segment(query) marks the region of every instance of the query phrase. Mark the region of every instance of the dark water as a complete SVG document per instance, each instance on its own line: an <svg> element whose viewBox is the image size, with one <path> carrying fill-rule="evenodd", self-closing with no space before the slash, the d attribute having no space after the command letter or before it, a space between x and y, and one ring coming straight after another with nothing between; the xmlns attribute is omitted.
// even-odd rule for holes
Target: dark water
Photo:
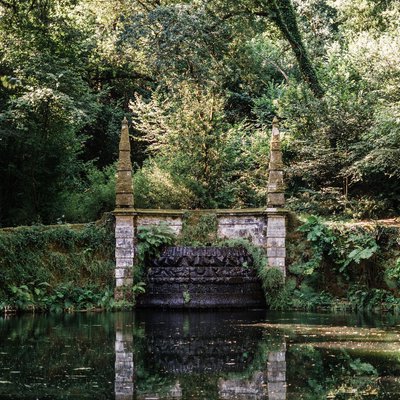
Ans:
<svg viewBox="0 0 400 400"><path fill-rule="evenodd" d="M274 313L254 310L250 311L188 312L144 310L133 313L103 313L45 316L0 317L0 399L7 399L223 399L271 399L400 399L400 319L388 316L377 318L363 316L302 313Z"/></svg>

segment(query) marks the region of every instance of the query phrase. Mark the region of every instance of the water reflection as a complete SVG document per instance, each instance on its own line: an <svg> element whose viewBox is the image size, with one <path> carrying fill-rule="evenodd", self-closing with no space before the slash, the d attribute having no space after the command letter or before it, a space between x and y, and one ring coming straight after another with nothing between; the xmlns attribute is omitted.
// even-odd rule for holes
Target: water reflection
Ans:
<svg viewBox="0 0 400 400"><path fill-rule="evenodd" d="M284 342L280 351L270 352L268 355L267 378L268 386L268 400L282 400L286 399L286 346Z"/></svg>
<svg viewBox="0 0 400 400"><path fill-rule="evenodd" d="M258 312L235 311L205 312L152 311L152 312L138 312L136 316L137 324L134 330L135 346L132 355L130 346L121 345L121 338L126 338L121 330L117 330L116 349L128 349L126 354L116 353L116 400L133 398L133 385L127 383L126 379L133 379L133 373L124 372L117 368L117 364L122 365L121 360L129 360L129 369L133 364L133 357L137 368L136 399L158 399L207 398L233 400L257 400L261 399L280 400L286 399L286 348L283 335L265 335L262 328L247 329L249 325L265 317L264 311ZM121 391L125 383L127 391Z"/></svg>
<svg viewBox="0 0 400 400"><path fill-rule="evenodd" d="M266 399L266 393L269 400L286 400L286 347L283 342L281 351L272 351L267 354L268 359L266 371L255 371L250 379L232 379L228 380L220 379L218 383L218 391L220 399L257 400Z"/></svg>
<svg viewBox="0 0 400 400"><path fill-rule="evenodd" d="M98 314L86 315L78 313L77 314L49 315L36 316L32 315L14 316L8 319L0 318L0 399L23 399L27 400L46 399L109 399L114 397L114 349L115 333L113 317L106 314Z"/></svg>
<svg viewBox="0 0 400 400"><path fill-rule="evenodd" d="M120 314L116 316L115 327L115 400L132 400L134 395L134 373L133 348L133 335L132 331L133 323L133 314Z"/></svg>
<svg viewBox="0 0 400 400"><path fill-rule="evenodd" d="M400 320L368 320L352 315L295 314L252 311L187 312L146 310L134 313L112 313L57 315L0 317L0 399L50 399L143 400L147 399L246 400L281 400L364 399L387 400L400 398Z"/></svg>

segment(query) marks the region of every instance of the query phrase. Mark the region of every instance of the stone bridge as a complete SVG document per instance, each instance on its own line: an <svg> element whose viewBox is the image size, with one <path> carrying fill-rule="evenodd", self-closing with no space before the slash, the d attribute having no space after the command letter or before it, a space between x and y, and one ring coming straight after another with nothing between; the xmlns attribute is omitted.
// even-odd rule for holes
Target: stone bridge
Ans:
<svg viewBox="0 0 400 400"><path fill-rule="evenodd" d="M207 210L179 210L135 209L133 198L132 170L128 123L126 119L123 120L119 148L119 157L116 188L115 231L116 245L115 256L116 260L115 273L115 294L116 298L122 297L123 287L134 285L132 274L135 263L135 239L138 227L165 224L177 235L181 234L184 221L188 214L198 216L212 214L216 219L216 237L222 239L229 239L244 238L249 240L255 245L264 249L268 258L268 266L278 268L285 276L286 240L286 220L287 212L284 208L284 189L282 155L280 143L280 133L275 119L273 123L269 159L268 181L266 208L227 210L223 209ZM213 283L219 274L214 269L214 277L209 283Z"/></svg>

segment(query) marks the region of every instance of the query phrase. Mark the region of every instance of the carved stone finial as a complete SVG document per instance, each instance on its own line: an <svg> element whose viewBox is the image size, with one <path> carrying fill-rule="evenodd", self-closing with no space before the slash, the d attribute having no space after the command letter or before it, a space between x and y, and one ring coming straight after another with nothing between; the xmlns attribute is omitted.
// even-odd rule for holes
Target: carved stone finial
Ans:
<svg viewBox="0 0 400 400"><path fill-rule="evenodd" d="M119 147L119 157L117 170L116 193L116 208L133 208L134 205L133 200L132 168L131 160L128 122L125 116L122 122L122 126Z"/></svg>
<svg viewBox="0 0 400 400"><path fill-rule="evenodd" d="M270 152L269 173L267 193L267 207L272 208L283 207L285 203L284 194L283 169L282 155L280 139L280 133L278 127L278 120L275 116L272 123L272 131L270 145Z"/></svg>

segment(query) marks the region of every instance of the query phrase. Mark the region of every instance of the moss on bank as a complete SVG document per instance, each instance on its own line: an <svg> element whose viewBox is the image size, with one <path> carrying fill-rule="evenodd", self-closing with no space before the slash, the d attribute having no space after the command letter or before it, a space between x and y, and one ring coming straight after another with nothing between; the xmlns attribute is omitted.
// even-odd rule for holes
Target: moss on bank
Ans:
<svg viewBox="0 0 400 400"><path fill-rule="evenodd" d="M297 309L319 309L317 308L400 312L400 227L395 224L386 224L382 222L349 223L331 222L311 216L300 225L299 221L294 222L295 226L289 231L287 250L288 277L285 287L273 301L271 306L275 308Z"/></svg>
<svg viewBox="0 0 400 400"><path fill-rule="evenodd" d="M289 219L287 253L287 278L284 286L277 270L267 270L265 266L267 262L262 251L245 240L217 241L213 244L224 246L244 246L252 256L265 290L268 306L274 309L298 310L328 309L368 310L400 312L400 226L395 224L373 223L334 223L313 217L300 221L292 215ZM56 311L119 307L113 301L114 239L111 215L99 222L82 225L36 226L0 229L0 310L47 310ZM154 231L142 231L139 236L139 252L143 266L136 271L144 271L146 255L154 256L159 245L172 245L173 237L159 229ZM210 238L209 231L214 233L214 220L207 218L210 229L200 230L208 244ZM199 232L190 231L186 245L199 244Z"/></svg>
<svg viewBox="0 0 400 400"><path fill-rule="evenodd" d="M107 306L113 298L113 268L114 237L111 217L98 222L82 225L66 225L44 226L40 225L27 227L9 228L0 230L0 309L39 310L60 310L87 309Z"/></svg>

